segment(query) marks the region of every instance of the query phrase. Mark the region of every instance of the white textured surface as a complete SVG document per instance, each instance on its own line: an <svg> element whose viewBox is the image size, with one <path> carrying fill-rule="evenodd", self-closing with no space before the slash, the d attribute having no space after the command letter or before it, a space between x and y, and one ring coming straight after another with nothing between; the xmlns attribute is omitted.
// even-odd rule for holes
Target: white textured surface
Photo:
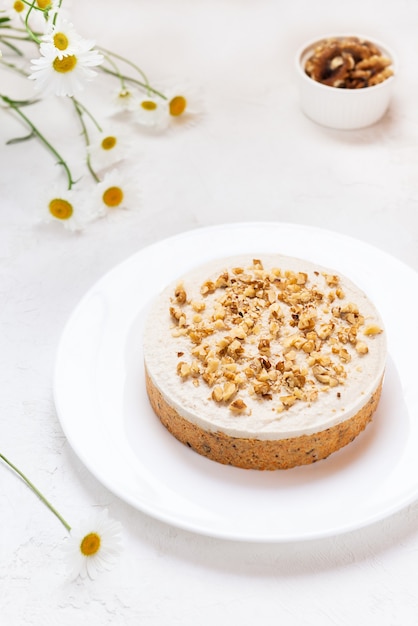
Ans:
<svg viewBox="0 0 418 626"><path fill-rule="evenodd" d="M6 147L3 142L21 130L18 123L2 114L0 129L0 207L1 379L0 447L45 493L72 524L96 506L106 506L124 525L125 550L115 569L94 581L67 583L60 551L66 533L59 523L6 467L0 467L0 606L2 623L35 625L178 624L182 626L236 623L245 626L261 621L267 624L349 625L359 623L399 626L415 625L418 606L416 584L417 504L365 530L330 539L285 545L256 545L210 539L175 529L133 510L101 486L78 460L64 439L52 402L52 373L57 345L64 323L84 292L111 267L145 245L186 229L228 221L278 220L310 224L349 234L382 248L418 270L418 124L416 71L418 7L409 0L359 2L337 3L326 0L312 2L171 0L122 0L116 5L106 0L99 3L72 3L74 23L106 46L136 59L153 79L202 85L208 116L196 127L154 138L135 130L138 148L138 176L142 190L142 211L95 223L84 235L74 237L53 228L34 225L35 201L46 181L33 175L47 170L51 161L35 145ZM399 61L397 91L388 115L376 126L357 132L330 131L314 125L299 112L294 73L294 53L302 42L325 32L366 32L393 47ZM71 146L60 119L50 119L51 132ZM396 275L387 281L396 298Z"/></svg>

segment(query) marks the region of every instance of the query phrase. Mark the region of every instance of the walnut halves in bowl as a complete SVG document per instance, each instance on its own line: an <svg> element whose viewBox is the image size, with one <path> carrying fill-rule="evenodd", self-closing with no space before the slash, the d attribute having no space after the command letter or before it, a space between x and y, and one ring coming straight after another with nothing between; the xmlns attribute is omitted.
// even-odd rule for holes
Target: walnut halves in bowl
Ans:
<svg viewBox="0 0 418 626"><path fill-rule="evenodd" d="M296 61L302 111L312 120L324 126L337 129L357 129L369 126L381 119L387 110L391 99L396 71L396 65L393 53L384 45L368 38L359 36L344 35L326 37L307 43L298 51Z"/></svg>
<svg viewBox="0 0 418 626"><path fill-rule="evenodd" d="M356 89L370 87L381 83L393 75L392 59L384 55L374 43L357 37L346 37L344 38L332 38L321 41L314 49L312 55L306 60L305 69L308 76L314 80L329 86L348 89Z"/></svg>

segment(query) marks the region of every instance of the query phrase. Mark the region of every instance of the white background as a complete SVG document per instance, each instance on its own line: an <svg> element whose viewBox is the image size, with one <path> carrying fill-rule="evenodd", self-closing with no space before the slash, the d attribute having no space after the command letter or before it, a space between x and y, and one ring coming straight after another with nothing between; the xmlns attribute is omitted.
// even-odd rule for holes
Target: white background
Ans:
<svg viewBox="0 0 418 626"><path fill-rule="evenodd" d="M38 206L51 178L59 176L51 158L36 142L6 147L4 141L24 132L19 122L0 110L0 343L0 450L31 478L73 525L96 507L107 507L112 517L123 523L125 549L115 568L93 581L68 582L61 550L67 534L57 520L5 466L0 467L0 613L2 623L35 625L176 624L183 626L221 624L349 625L359 623L399 626L416 625L418 611L417 572L417 504L365 529L328 539L276 545L227 541L196 535L159 522L130 507L107 490L86 469L67 443L56 414L52 396L52 378L57 347L64 325L83 294L109 269L146 245L182 231L208 225L251 220L291 222L317 226L347 234L377 246L418 270L418 111L417 106L418 4L412 0L331 2L248 0L126 0L83 3L71 0L72 19L80 33L137 62L157 85L193 86L199 93L205 114L194 126L178 128L162 135L145 132L135 125L127 128L135 147L130 161L142 193L138 209L95 222L82 235L73 235L53 225L38 224ZM295 50L308 38L341 31L363 33L383 41L396 51L399 66L395 94L390 111L380 123L363 131L335 132L312 124L299 110L294 68ZM79 139L69 125L63 104L55 102L34 107L32 114L65 153L76 156ZM84 99L103 119L111 110L112 83L102 79L89 87ZM414 311L404 311L395 276L388 276L388 287L400 303L400 321L415 328ZM1 93L30 93L12 74L1 71Z"/></svg>

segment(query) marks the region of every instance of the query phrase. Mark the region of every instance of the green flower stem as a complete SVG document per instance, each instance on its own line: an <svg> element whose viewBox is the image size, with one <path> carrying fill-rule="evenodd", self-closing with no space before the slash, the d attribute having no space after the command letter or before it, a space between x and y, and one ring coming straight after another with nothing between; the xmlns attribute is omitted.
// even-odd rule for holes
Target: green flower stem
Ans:
<svg viewBox="0 0 418 626"><path fill-rule="evenodd" d="M20 74L26 78L28 77L28 73L24 70L18 67L14 64L6 62L4 59L0 59L0 64L14 71L19 74ZM18 54L22 54L21 53L17 51Z"/></svg>
<svg viewBox="0 0 418 626"><path fill-rule="evenodd" d="M33 132L45 146L58 160L58 164L62 166L66 172L68 183L68 189L71 189L75 182L72 178L72 175L69 168L67 164L61 156L45 137L43 136L37 128L31 121L20 109L17 103L6 96L0 94L0 99L2 100L20 116L31 129Z"/></svg>
<svg viewBox="0 0 418 626"><path fill-rule="evenodd" d="M26 42L33 41L28 37L27 37L15 34L15 35L4 33L3 32L0 36L0 41L11 39L19 41Z"/></svg>
<svg viewBox="0 0 418 626"><path fill-rule="evenodd" d="M15 38L11 37L12 38L4 37L6 38L0 37L0 40L1 44L7 47L11 50L18 56L23 57L24 55L22 51L16 46L11 43L10 43L9 39L17 39L19 38ZM12 65L11 64L7 64L3 59L0 59L1 64L4 65L8 66L19 71L19 70Z"/></svg>
<svg viewBox="0 0 418 626"><path fill-rule="evenodd" d="M90 140L86 124L85 124L83 116L85 113L91 119L99 131L103 130L92 115L79 101L72 97L72 100L82 128L82 135L83 135L86 147L86 164L89 171L93 178L97 183L100 182L100 179L95 171L92 166L91 161L90 153L89 152Z"/></svg>
<svg viewBox="0 0 418 626"><path fill-rule="evenodd" d="M27 0L23 0L24 3L29 6L29 9L26 15L25 20L25 27L28 34L31 39L38 44L42 43L41 42L41 39L33 32L29 25L29 19L30 15L33 10L39 10L43 12L44 12L44 9L40 9L39 7L35 7L35 0L31 1L33 2L28 2Z"/></svg>
<svg viewBox="0 0 418 626"><path fill-rule="evenodd" d="M126 81L137 85L143 88L149 92L151 92L165 100L168 98L162 93L153 88L148 84L146 84L134 78L124 75L118 73L102 66L98 66L97 69L116 77L120 79L122 78Z"/></svg>
<svg viewBox="0 0 418 626"><path fill-rule="evenodd" d="M59 0L58 6L57 9L58 9L55 13L53 17L53 24L55 27L57 19L58 15L59 9L61 9L62 4L63 0Z"/></svg>
<svg viewBox="0 0 418 626"><path fill-rule="evenodd" d="M108 57L113 57L124 62L136 70L142 77L145 83L146 88L150 88L149 80L143 71L135 64L129 60L113 52L101 47L98 47L98 51L99 50ZM121 76L120 72L118 72L118 75Z"/></svg>
<svg viewBox="0 0 418 626"><path fill-rule="evenodd" d="M33 38L29 36L26 28L18 28L14 26L9 25L0 23L0 27L1 37L8 37L12 35L8 35L6 31L13 33L17 36L21 37L22 41L33 42ZM43 34L41 33L34 33L39 37Z"/></svg>
<svg viewBox="0 0 418 626"><path fill-rule="evenodd" d="M117 64L111 59L112 58L108 55L102 50L105 56L106 61L113 67L116 76L120 79L121 89L126 89L126 82L124 77L119 70Z"/></svg>
<svg viewBox="0 0 418 626"><path fill-rule="evenodd" d="M38 497L50 510L59 520L67 530L69 532L71 531L71 527L52 505L35 486L23 473L2 454L0 452L0 457L14 472L20 476L27 485Z"/></svg>

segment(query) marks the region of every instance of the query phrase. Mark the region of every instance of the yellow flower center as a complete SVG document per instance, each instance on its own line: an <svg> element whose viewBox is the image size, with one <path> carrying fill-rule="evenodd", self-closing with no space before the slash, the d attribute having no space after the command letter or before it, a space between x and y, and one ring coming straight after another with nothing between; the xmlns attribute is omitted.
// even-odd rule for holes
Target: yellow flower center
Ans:
<svg viewBox="0 0 418 626"><path fill-rule="evenodd" d="M122 99L127 98L128 98L132 95L130 91L128 90L121 90L118 95L118 97Z"/></svg>
<svg viewBox="0 0 418 626"><path fill-rule="evenodd" d="M157 109L157 104L153 101L149 100L145 100L141 102L141 104L142 108L148 111L152 111L156 109Z"/></svg>
<svg viewBox="0 0 418 626"><path fill-rule="evenodd" d="M124 195L122 189L119 187L113 186L115 187L109 187L103 194L102 198L105 205L109 207L117 207L122 203Z"/></svg>
<svg viewBox="0 0 418 626"><path fill-rule="evenodd" d="M86 535L82 540L80 546L81 553L85 556L91 556L95 554L99 551L101 544L101 540L98 534L93 532Z"/></svg>
<svg viewBox="0 0 418 626"><path fill-rule="evenodd" d="M24 3L20 0L16 0L13 5L14 10L18 13L23 12L25 8L25 7Z"/></svg>
<svg viewBox="0 0 418 626"><path fill-rule="evenodd" d="M174 116L179 116L183 114L186 108L187 104L187 103L186 99L182 96L174 96L169 103L169 110L171 115Z"/></svg>
<svg viewBox="0 0 418 626"><path fill-rule="evenodd" d="M65 73L73 71L77 63L77 59L74 55L64 56L61 60L58 57L54 59L53 64L53 69L60 73Z"/></svg>
<svg viewBox="0 0 418 626"><path fill-rule="evenodd" d="M45 9L50 6L51 2L50 0L37 0L37 6L41 9Z"/></svg>
<svg viewBox="0 0 418 626"><path fill-rule="evenodd" d="M58 219L65 220L70 218L73 214L73 208L71 204L66 200L58 198L55 198L49 202L49 210L52 216Z"/></svg>
<svg viewBox="0 0 418 626"><path fill-rule="evenodd" d="M59 32L54 34L53 41L56 48L62 51L67 49L68 45L68 40L67 36L63 33Z"/></svg>
<svg viewBox="0 0 418 626"><path fill-rule="evenodd" d="M116 146L117 142L117 141L116 137L112 136L107 136L102 140L101 145L102 149L107 151L112 149Z"/></svg>

